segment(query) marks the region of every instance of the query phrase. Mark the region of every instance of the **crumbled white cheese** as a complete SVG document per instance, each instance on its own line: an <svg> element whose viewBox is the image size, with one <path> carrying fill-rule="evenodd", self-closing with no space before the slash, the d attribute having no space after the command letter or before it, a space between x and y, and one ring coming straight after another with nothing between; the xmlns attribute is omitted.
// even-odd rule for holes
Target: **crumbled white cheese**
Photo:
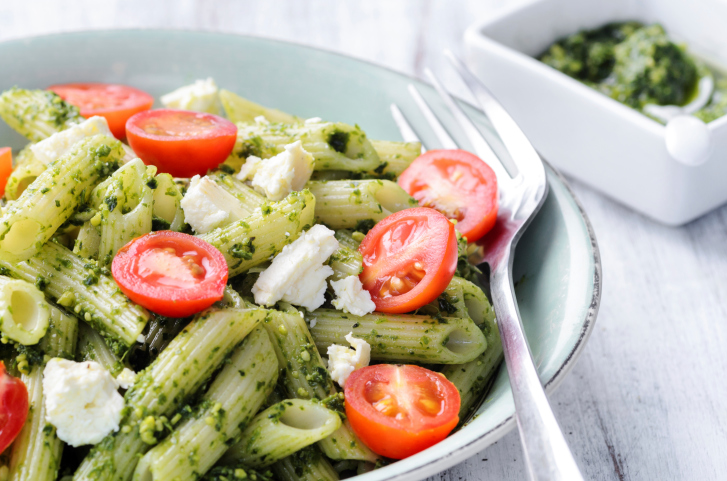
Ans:
<svg viewBox="0 0 727 481"><path fill-rule="evenodd" d="M336 309L358 316L362 316L370 313L374 311L376 307L375 303L372 301L370 293L364 289L358 276L352 275L338 281L333 281L330 283L336 295L336 299L331 302Z"/></svg>
<svg viewBox="0 0 727 481"><path fill-rule="evenodd" d="M174 91L162 96L160 100L165 107L169 108L209 113L216 114L220 114L220 104L218 88L212 77L205 80L198 80L193 84L181 87Z"/></svg>
<svg viewBox="0 0 727 481"><path fill-rule="evenodd" d="M314 117L306 119L304 123L309 125L312 124L321 123L322 121L323 120L319 117Z"/></svg>
<svg viewBox="0 0 727 481"><path fill-rule="evenodd" d="M146 341L146 336L142 334L139 334L138 338L137 336L137 342L140 343L145 343Z"/></svg>
<svg viewBox="0 0 727 481"><path fill-rule="evenodd" d="M56 427L58 438L75 447L88 444L97 444L108 434L113 431L118 431L124 405L123 397L117 392L118 385L110 373L99 364L91 361L79 363L57 358L49 360L44 370L43 383L43 392L45 397L46 421Z"/></svg>
<svg viewBox="0 0 727 481"><path fill-rule="evenodd" d="M269 120L265 117L261 115L256 117L255 116L254 121L257 123L255 124L264 125L268 125L270 124Z"/></svg>
<svg viewBox="0 0 727 481"><path fill-rule="evenodd" d="M120 388L125 389L129 389L134 383L136 379L137 375L135 372L128 368L124 368L119 374L116 378L116 382Z"/></svg>
<svg viewBox="0 0 727 481"><path fill-rule="evenodd" d="M247 216L247 212L242 209L238 200L212 180L206 176L202 177L197 175L192 178L188 189L180 204L184 212L185 220L198 234L206 233L226 223L242 219Z"/></svg>
<svg viewBox="0 0 727 481"><path fill-rule="evenodd" d="M333 380L343 387L350 374L355 370L369 365L371 348L369 344L363 339L354 338L350 332L345 338L355 351L348 347L335 344L330 345L327 350L328 358L328 369Z"/></svg>
<svg viewBox="0 0 727 481"><path fill-rule="evenodd" d="M106 135L113 138L113 135L109 129L107 121L104 117L94 116L80 123L60 132L58 132L43 140L35 144L30 146L30 148L36 158L44 164L49 164L70 151L74 145L85 138L97 135Z"/></svg>
<svg viewBox="0 0 727 481"><path fill-rule="evenodd" d="M300 140L286 146L284 151L273 157L264 161L254 156L249 157L236 177L242 181L252 178L252 186L268 198L275 201L281 200L292 192L301 190L309 180L314 168L314 157L303 149Z"/></svg>
<svg viewBox="0 0 727 481"><path fill-rule="evenodd" d="M256 304L270 306L281 300L312 310L318 308L325 302L324 293L326 289L326 279L333 274L332 268L324 264L333 252L337 250L339 245L333 231L318 223L292 243L284 247L282 251L274 258L272 264L261 274L252 289Z"/></svg>
<svg viewBox="0 0 727 481"><path fill-rule="evenodd" d="M249 156L241 167L240 171L236 176L239 180L243 181L252 179L262 164L264 160L256 156Z"/></svg>

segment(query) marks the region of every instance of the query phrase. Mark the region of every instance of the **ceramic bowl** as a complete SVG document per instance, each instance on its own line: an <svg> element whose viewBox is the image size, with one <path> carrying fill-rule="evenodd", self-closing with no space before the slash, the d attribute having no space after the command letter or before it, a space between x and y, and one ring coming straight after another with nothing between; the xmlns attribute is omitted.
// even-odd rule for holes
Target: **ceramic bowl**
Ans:
<svg viewBox="0 0 727 481"><path fill-rule="evenodd" d="M397 140L401 137L389 114L389 106L393 101L409 112L417 111L405 87L414 81L436 107L445 110L430 87L402 74L355 59L307 47L264 39L223 34L184 31L130 30L84 32L39 37L0 43L0 65L5 66L0 81L0 90L16 85L31 88L41 88L52 84L79 81L113 82L126 84L146 90L156 97L199 78L213 77L219 85L260 103L306 117L318 117L360 125L372 138ZM550 192L543 208L518 245L513 276L518 280L516 291L525 328L540 376L548 391L556 387L576 361L593 327L600 298L600 263L594 234L579 204L561 177L549 167ZM513 402L505 367L499 370L493 386L474 420L441 443L414 456L361 476L359 481L420 479L454 465L494 442L515 426ZM3 124L0 128L0 145L22 146L23 140ZM479 111L463 103L463 107L482 129L491 134L487 121ZM446 117L449 127L463 146L469 145L457 132L450 118ZM423 138L431 148L438 145L432 136ZM413 119L419 131L426 132L422 120Z"/></svg>
<svg viewBox="0 0 727 481"><path fill-rule="evenodd" d="M668 138L674 134L663 125L534 59L556 40L583 29L595 28L614 21L636 20L647 24L660 22L672 38L688 45L690 51L719 65L727 66L727 41L724 32L724 20L727 16L727 4L720 0L607 0L532 0L507 9L469 28L465 34L468 62L475 72L489 87L522 128L537 150L558 168L659 222L671 225L682 225L727 202L727 190L723 187L727 174L727 115L705 125L702 132L711 148L705 148L706 155L691 160L698 165L685 161L668 148Z"/></svg>

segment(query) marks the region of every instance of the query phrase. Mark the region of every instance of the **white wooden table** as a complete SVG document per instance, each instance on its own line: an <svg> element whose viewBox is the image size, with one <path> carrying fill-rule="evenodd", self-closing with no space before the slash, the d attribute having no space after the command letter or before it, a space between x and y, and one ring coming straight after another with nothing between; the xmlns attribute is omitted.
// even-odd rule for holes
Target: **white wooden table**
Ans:
<svg viewBox="0 0 727 481"><path fill-rule="evenodd" d="M727 208L722 208L682 228L663 227L627 209L574 180L573 187L585 207L597 233L602 255L604 279L603 301L596 327L579 363L550 400L587 480L727 480ZM260 1L236 0L107 0L0 0L0 40L68 30L137 27L160 27L217 30L285 39L322 47L380 63L404 72L421 75L427 65L440 73L449 89L465 98L470 98L443 62L441 51L446 47L461 52L461 34L468 25L492 13L508 0L314 0ZM444 480L522 480L526 478L517 431L467 461L435 477Z"/></svg>

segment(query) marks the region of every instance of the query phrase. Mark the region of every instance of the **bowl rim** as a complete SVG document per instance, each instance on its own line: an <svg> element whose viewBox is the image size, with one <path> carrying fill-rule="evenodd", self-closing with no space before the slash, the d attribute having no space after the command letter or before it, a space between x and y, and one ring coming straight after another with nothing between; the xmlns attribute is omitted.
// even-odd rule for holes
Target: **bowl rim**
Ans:
<svg viewBox="0 0 727 481"><path fill-rule="evenodd" d="M561 183L577 208L586 230L592 250L593 274L593 293L576 343L559 368L544 384L545 392L550 394L561 384L565 377L573 368L593 330L600 306L602 291L602 268L600 252L594 229L581 203L563 175L549 163L541 157L545 165ZM359 62L400 75L412 81L430 85L413 75L374 61L339 52L328 48L308 45L300 42L285 40L259 35L243 34L220 30L188 28L140 27L136 28L107 28L75 30L17 37L0 41L0 48L15 43L21 44L31 40L43 38L115 32L160 32L204 34L224 36L234 36L298 47L307 50L322 52L346 59ZM515 412L499 424L461 447L387 478L389 480L419 479L446 469L472 456L476 451L486 448L496 440L501 438L515 427ZM480 108L458 96L452 95L458 102L483 114ZM357 479L369 479L368 473L356 476Z"/></svg>

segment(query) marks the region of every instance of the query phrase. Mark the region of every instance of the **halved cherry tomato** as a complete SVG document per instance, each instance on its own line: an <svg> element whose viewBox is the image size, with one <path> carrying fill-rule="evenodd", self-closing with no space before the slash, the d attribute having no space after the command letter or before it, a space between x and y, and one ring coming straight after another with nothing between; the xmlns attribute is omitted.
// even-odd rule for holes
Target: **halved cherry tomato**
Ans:
<svg viewBox="0 0 727 481"><path fill-rule="evenodd" d="M177 177L191 177L198 174L203 175L210 169L215 168L229 156L236 142L237 127L230 121L211 114L180 110L166 109L157 109L136 114L128 120L126 125L128 141L135 152L145 163L157 166L160 172L168 173Z"/></svg>
<svg viewBox="0 0 727 481"><path fill-rule="evenodd" d="M496 221L498 209L498 192L496 174L483 160L471 153L461 150L432 150L418 157L401 175L398 180L399 185L412 196L417 199L421 206L434 208L449 218L457 220L456 229L471 242L475 242L491 230Z"/></svg>
<svg viewBox="0 0 727 481"><path fill-rule="evenodd" d="M88 118L95 116L101 116L107 119L110 130L117 139L124 139L126 122L133 115L141 111L150 109L154 101L153 97L145 92L132 87L122 85L98 83L69 83L71 84L55 85L48 88L69 103L78 107L82 116Z"/></svg>
<svg viewBox="0 0 727 481"><path fill-rule="evenodd" d="M11 175L13 169L12 164L12 152L9 147L0 148L0 197L4 196L5 188L10 175Z"/></svg>
<svg viewBox="0 0 727 481"><path fill-rule="evenodd" d="M359 250L363 257L363 270L359 277L365 289L369 291L378 311L392 313L401 313L413 311L436 299L445 289L453 277L457 262L457 241L454 226L446 217L433 209L425 208L411 208L392 214L375 225L360 244Z"/></svg>
<svg viewBox="0 0 727 481"><path fill-rule="evenodd" d="M27 388L21 380L8 374L5 367L4 362L0 361L0 454L14 441L24 425L27 418L29 408Z"/></svg>
<svg viewBox="0 0 727 481"><path fill-rule="evenodd" d="M224 257L221 252L208 243L194 236L171 231L158 231L136 238L120 249L112 263L112 274L120 288L132 301L156 313L171 317L185 317L203 310L222 298L228 275L228 268Z"/></svg>
<svg viewBox="0 0 727 481"><path fill-rule="evenodd" d="M444 439L456 426L459 420L460 396L457 388L442 375L419 366L380 364L355 370L345 382L345 404L346 414L354 431L363 442L376 453L394 459L402 459L417 453Z"/></svg>

